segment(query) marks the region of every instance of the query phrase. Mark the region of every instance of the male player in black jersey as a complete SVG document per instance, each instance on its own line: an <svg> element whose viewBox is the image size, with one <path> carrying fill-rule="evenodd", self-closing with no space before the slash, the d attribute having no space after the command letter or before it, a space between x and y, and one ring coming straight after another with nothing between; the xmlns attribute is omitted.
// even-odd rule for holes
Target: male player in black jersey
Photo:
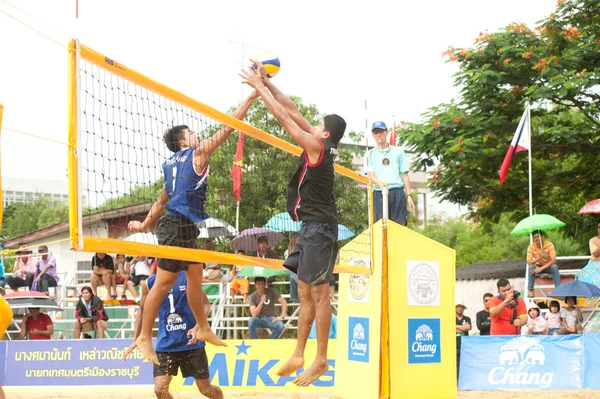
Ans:
<svg viewBox="0 0 600 399"><path fill-rule="evenodd" d="M289 375L304 365L304 350L313 321L316 315L317 345L317 355L313 364L297 376L294 383L300 386L309 386L328 370L327 353L328 339L332 315L329 293L329 286L338 250L337 236L338 232L336 203L333 196L334 182L334 165L337 154L337 144L345 134L346 122L337 115L327 115L319 125L314 127L302 116L293 101L288 98L268 79L261 63L251 59L255 66L240 73L245 83L257 90L269 110L296 142L304 150L300 158L298 169L288 185L287 200L287 209L292 218L297 221L302 221L302 226L293 251L284 263L285 267L298 274L299 282L300 310L297 345L292 357L278 371L277 375Z"/></svg>

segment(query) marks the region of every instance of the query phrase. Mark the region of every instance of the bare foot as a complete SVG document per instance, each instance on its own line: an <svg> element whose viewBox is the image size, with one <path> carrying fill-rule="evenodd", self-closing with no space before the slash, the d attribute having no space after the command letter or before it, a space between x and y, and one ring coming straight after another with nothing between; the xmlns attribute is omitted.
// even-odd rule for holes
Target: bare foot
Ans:
<svg viewBox="0 0 600 399"><path fill-rule="evenodd" d="M310 367L304 371L294 380L294 384L298 386L307 386L311 384L315 381L326 372L328 371L329 366L326 359L316 359L314 363Z"/></svg>
<svg viewBox="0 0 600 399"><path fill-rule="evenodd" d="M297 357L293 356L285 362L283 365L277 372L276 374L279 376L287 376L294 372L304 365L304 358L302 357Z"/></svg>
<svg viewBox="0 0 600 399"><path fill-rule="evenodd" d="M153 346L150 338L142 337L144 336L139 336L135 342L140 352L145 359L154 363L158 365L159 364L158 359Z"/></svg>
<svg viewBox="0 0 600 399"><path fill-rule="evenodd" d="M217 337L215 333L209 328L211 327L208 327L204 329L198 329L196 333L196 339L199 340L209 343L216 346L222 346L226 347L228 345L227 344Z"/></svg>

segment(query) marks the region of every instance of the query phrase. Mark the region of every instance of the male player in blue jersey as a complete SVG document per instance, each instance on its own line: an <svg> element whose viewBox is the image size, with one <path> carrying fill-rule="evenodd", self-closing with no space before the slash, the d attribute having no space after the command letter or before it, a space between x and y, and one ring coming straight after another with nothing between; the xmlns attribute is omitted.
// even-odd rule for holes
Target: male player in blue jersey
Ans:
<svg viewBox="0 0 600 399"><path fill-rule="evenodd" d="M187 285L186 273L182 271L178 275L175 285L163 300L159 309L159 319L157 343L156 350L159 363L154 365L154 389L157 399L174 399L169 392L169 387L172 377L177 375L180 368L183 378L194 377L197 386L202 395L212 399L223 399L223 394L220 388L210 384L209 366L204 342L196 340L195 333L195 320L188 303L186 295ZM136 338L140 335L145 299L155 283L156 274L141 283L142 291L142 297L139 310L136 316L134 341L124 354L124 361L136 347ZM205 296L204 307L206 316L211 308Z"/></svg>
<svg viewBox="0 0 600 399"><path fill-rule="evenodd" d="M163 163L163 170L165 185L159 198L153 205L143 222L135 221L129 222L128 227L132 232L146 231L166 208L168 213L160 217L157 227L157 238L160 245L174 246L188 248L197 248L196 238L199 234L199 227L209 216L205 209L208 171L210 155L229 137L234 129L225 125L211 137L199 142L198 137L183 124L167 130L164 135L165 144L174 154ZM162 300L175 283L179 271L186 270L189 287L187 291L188 302L196 319L198 327L195 339L221 346L227 346L212 331L206 317L202 311L202 280L203 270L201 264L169 259L159 258L156 281L146 300L141 333L137 341L137 346L144 357L154 363L158 362L151 340L151 331ZM254 90L231 115L240 120L244 118L252 102L259 96Z"/></svg>
<svg viewBox="0 0 600 399"><path fill-rule="evenodd" d="M316 316L317 354L312 365L297 376L293 383L299 386L310 385L328 370L327 350L332 314L329 293L329 287L338 250L337 236L338 232L336 203L333 195L335 174L334 169L338 143L343 137L347 124L340 116L333 114L325 116L319 126L312 126L302 115L293 101L287 97L268 79L261 63L251 60L257 66L241 72L244 82L257 90L266 106L298 145L304 150L300 157L298 168L288 185L287 196L287 207L289 215L296 221L302 221L302 226L293 251L284 262L284 266L299 276L300 312L298 326L298 337L293 355L278 371L278 375L289 375L304 365L304 351L311 327Z"/></svg>

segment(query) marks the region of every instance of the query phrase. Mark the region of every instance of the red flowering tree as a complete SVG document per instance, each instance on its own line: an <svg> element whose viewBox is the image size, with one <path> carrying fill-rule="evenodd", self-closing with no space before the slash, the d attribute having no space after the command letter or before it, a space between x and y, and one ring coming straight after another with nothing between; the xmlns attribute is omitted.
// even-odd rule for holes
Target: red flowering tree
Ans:
<svg viewBox="0 0 600 399"><path fill-rule="evenodd" d="M575 213L585 202L600 196L600 3L592 0L559 1L556 12L533 28L513 23L497 33L481 32L472 47L463 49L450 47L444 54L449 62L458 62L461 68L455 76L455 84L461 88L461 98L430 108L425 112L421 123L407 123L399 127L398 136L406 146L417 154L416 166L430 171L430 187L448 201L470 206L475 216L485 219L498 220L502 213L516 211L515 220L528 214L527 153L516 154L505 183L500 186L498 172L527 102L532 105L533 203L539 213L551 213L569 223L567 232L572 236L580 235L586 221Z"/></svg>

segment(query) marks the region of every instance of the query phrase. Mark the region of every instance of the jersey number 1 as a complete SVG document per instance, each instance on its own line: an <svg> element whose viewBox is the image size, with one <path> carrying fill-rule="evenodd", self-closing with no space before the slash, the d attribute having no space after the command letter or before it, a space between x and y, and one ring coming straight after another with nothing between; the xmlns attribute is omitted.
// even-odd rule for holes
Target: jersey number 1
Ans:
<svg viewBox="0 0 600 399"><path fill-rule="evenodd" d="M175 194L176 177L177 173L177 168L175 165L172 170L173 170L172 186L172 190Z"/></svg>
<svg viewBox="0 0 600 399"><path fill-rule="evenodd" d="M175 313L174 300L173 295L172 293L168 295L168 297L170 305L170 314Z"/></svg>

